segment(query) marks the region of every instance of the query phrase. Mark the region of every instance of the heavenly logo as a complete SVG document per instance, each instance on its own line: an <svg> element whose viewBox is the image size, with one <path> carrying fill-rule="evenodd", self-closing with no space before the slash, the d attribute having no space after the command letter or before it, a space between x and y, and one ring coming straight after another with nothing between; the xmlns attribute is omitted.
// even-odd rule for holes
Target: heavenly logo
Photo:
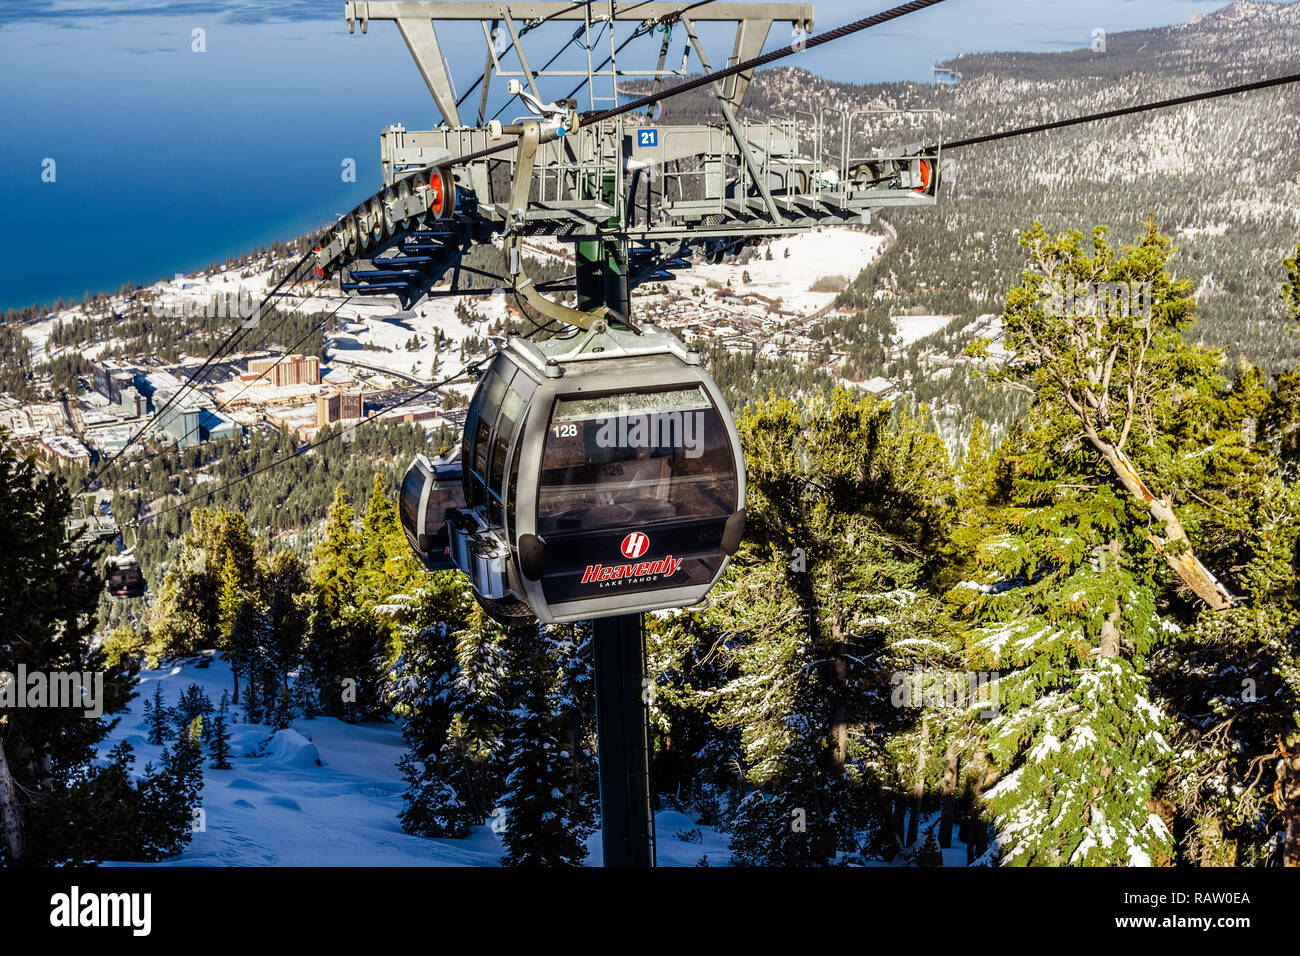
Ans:
<svg viewBox="0 0 1300 956"><path fill-rule="evenodd" d="M589 565L585 568L581 583L624 582L634 579L646 580L661 575L674 576L680 569L684 560L669 555L662 559L652 562L604 566L599 564Z"/></svg>
<svg viewBox="0 0 1300 956"><path fill-rule="evenodd" d="M1131 318L1140 329L1149 324L1153 308L1153 296L1150 282L1078 283L1072 275L1063 280L1050 280L1045 284L1048 296L1043 309L1049 315L1068 318L1088 317Z"/></svg>
<svg viewBox="0 0 1300 956"><path fill-rule="evenodd" d="M646 553L649 547L649 538L642 532L632 532L625 537L621 545L621 552L627 559L635 559Z"/></svg>
<svg viewBox="0 0 1300 956"><path fill-rule="evenodd" d="M698 411L669 411L632 415L608 416L597 419L596 444L602 448L623 448L684 449L687 458L696 458L703 454L704 428L704 412Z"/></svg>
<svg viewBox="0 0 1300 956"><path fill-rule="evenodd" d="M75 884L68 893L58 893L51 897L50 925L57 928L93 927L97 928L130 927L134 936L148 936L151 931L151 893L82 893Z"/></svg>
<svg viewBox="0 0 1300 956"><path fill-rule="evenodd" d="M20 664L16 674L0 670L0 709L41 708L85 708L84 717L97 718L103 715L103 672L56 672L28 671L25 664Z"/></svg>

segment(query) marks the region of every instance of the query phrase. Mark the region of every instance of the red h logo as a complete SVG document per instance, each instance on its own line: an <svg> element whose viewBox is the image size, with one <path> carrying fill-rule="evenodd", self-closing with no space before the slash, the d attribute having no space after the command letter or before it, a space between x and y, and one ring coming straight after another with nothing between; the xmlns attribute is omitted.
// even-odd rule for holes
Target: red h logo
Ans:
<svg viewBox="0 0 1300 956"><path fill-rule="evenodd" d="M623 540L621 546L621 552L627 559L635 559L646 553L649 547L649 539L644 533L634 532L627 535Z"/></svg>

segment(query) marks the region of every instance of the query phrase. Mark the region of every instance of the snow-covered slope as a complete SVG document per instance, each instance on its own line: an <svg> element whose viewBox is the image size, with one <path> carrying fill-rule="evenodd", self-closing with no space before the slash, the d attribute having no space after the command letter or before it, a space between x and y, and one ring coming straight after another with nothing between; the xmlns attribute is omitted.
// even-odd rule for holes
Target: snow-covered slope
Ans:
<svg viewBox="0 0 1300 956"><path fill-rule="evenodd" d="M294 721L292 728L274 734L268 725L245 723L240 707L233 710L238 722L232 724L233 770L219 771L204 765L203 830L195 833L187 850L167 863L192 866L278 865L283 866L498 866L503 850L497 835L485 824L463 840L427 839L404 834L399 825L403 785L395 763L405 750L398 723L352 725L330 718ZM123 739L133 746L138 773L149 760L156 763L163 747L148 745L143 706L160 684L167 706L174 706L190 684L198 684L214 702L233 687L229 665L210 652L185 663L142 673L138 693L100 749L104 754ZM663 811L657 815L658 859L660 866L694 866L704 855L713 866L729 864L727 838L677 812ZM589 865L600 865L600 839L597 833L590 841ZM698 830L701 843L677 839L678 831Z"/></svg>

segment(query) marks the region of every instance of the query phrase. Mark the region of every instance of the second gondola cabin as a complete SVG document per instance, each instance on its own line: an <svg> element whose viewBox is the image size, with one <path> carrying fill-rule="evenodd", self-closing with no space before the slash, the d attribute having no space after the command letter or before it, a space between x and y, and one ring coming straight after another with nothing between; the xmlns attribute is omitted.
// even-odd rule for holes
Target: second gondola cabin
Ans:
<svg viewBox="0 0 1300 956"><path fill-rule="evenodd" d="M147 593L148 587L138 560L130 552L105 558L104 566L105 590L113 598L127 598L131 599L143 597Z"/></svg>
<svg viewBox="0 0 1300 956"><path fill-rule="evenodd" d="M537 343L513 337L484 374L468 411L460 457L459 483L453 480L454 462L416 458L403 483L399 510L409 542L430 570L455 566L470 576L479 603L500 622L536 619L552 623L695 605L702 601L739 545L744 525L745 471L735 424L718 387L701 365L700 357L669 332L646 327L638 334L601 325L591 331Z"/></svg>

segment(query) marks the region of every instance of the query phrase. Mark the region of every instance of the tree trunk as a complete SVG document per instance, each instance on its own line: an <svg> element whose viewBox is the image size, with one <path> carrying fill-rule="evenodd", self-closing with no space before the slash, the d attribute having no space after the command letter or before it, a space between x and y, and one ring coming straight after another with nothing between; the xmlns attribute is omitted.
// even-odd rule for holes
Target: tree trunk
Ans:
<svg viewBox="0 0 1300 956"><path fill-rule="evenodd" d="M835 695L830 733L832 748L832 767L836 780L843 780L847 765L848 709L847 703L848 693L848 647L844 634L842 608L836 606L832 618L832 636L834 642L832 652L832 667Z"/></svg>
<svg viewBox="0 0 1300 956"><path fill-rule="evenodd" d="M1203 601L1213 609L1222 610L1232 607L1237 600L1198 559L1192 549L1184 527L1169 503L1156 497L1147 487L1126 454L1120 449L1092 433L1088 436L1091 443L1109 464L1126 490L1143 502L1151 516L1164 528L1164 535L1151 534L1150 539L1157 550L1182 581Z"/></svg>
<svg viewBox="0 0 1300 956"><path fill-rule="evenodd" d="M1121 609L1117 606L1107 616L1102 625L1100 637L1099 650L1100 656L1112 658L1119 656L1120 644L1122 633L1118 625L1121 615Z"/></svg>
<svg viewBox="0 0 1300 956"><path fill-rule="evenodd" d="M910 846L914 845L918 839L920 818L922 810L924 791L924 774L928 745L928 717L923 715L922 722L921 737L916 766L916 776L911 799L911 812L905 845Z"/></svg>
<svg viewBox="0 0 1300 956"><path fill-rule="evenodd" d="M981 816L977 816L972 824L973 838L973 851L968 853L969 861L972 864L988 852L988 822Z"/></svg>
<svg viewBox="0 0 1300 956"><path fill-rule="evenodd" d="M10 864L21 862L24 852L23 814L18 799L17 787L10 772L3 739L0 739L0 832Z"/></svg>
<svg viewBox="0 0 1300 956"><path fill-rule="evenodd" d="M1289 867L1300 867L1300 735L1294 735L1283 748L1283 771L1279 780L1280 790L1280 800L1285 826L1285 834L1282 857L1283 865Z"/></svg>
<svg viewBox="0 0 1300 956"><path fill-rule="evenodd" d="M940 847L944 849L951 848L956 798L955 794L959 763L959 755L954 743L950 743L945 754L945 766L941 794L941 813L938 840Z"/></svg>
<svg viewBox="0 0 1300 956"><path fill-rule="evenodd" d="M907 811L907 801L905 795L896 791L893 795L893 814L892 819L894 832L900 847L905 845Z"/></svg>
<svg viewBox="0 0 1300 956"><path fill-rule="evenodd" d="M972 864L988 851L988 823L983 814L988 810L984 805L983 795L997 782L997 775L992 773L976 774L973 779L971 808L972 816L970 828L971 832L971 841L968 845L968 865Z"/></svg>
<svg viewBox="0 0 1300 956"><path fill-rule="evenodd" d="M831 613L831 639L830 656L832 701L830 722L827 729L828 745L821 762L825 778L825 787L822 791L828 801L832 798L827 789L837 787L844 780L847 764L848 709L848 662L845 656L848 650L843 625L843 609L836 604ZM838 835L830 820L831 813L835 808L833 804L819 800L817 817L819 830L816 839L816 858L818 863L826 865L833 861L838 850Z"/></svg>

